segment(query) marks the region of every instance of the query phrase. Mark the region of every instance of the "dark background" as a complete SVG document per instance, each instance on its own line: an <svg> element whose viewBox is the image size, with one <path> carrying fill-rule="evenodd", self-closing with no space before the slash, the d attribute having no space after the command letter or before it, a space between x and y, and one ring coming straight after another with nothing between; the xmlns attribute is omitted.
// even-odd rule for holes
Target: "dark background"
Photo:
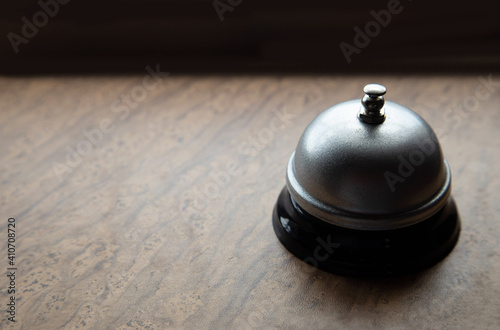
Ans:
<svg viewBox="0 0 500 330"><path fill-rule="evenodd" d="M2 2L0 16L0 73L82 73L143 71L145 66L157 63L171 72L308 72L319 73L342 72L452 72L497 71L500 67L500 21L497 1L441 2L401 0L402 12L392 16L389 25L381 30L360 53L352 55L352 62L348 64L339 46L342 41L354 45L355 27L364 30L367 23L374 20L369 11L386 10L388 1L282 1L245 0L229 2L225 0L219 1L232 7L232 11L226 11L222 22L212 1L186 0L158 0L138 1L121 0L95 1L72 0L65 4L60 4L58 13L48 21L28 43L19 45L19 53L15 53L7 36L10 31L22 37L23 16L32 22L34 14L42 9L36 0Z"/></svg>

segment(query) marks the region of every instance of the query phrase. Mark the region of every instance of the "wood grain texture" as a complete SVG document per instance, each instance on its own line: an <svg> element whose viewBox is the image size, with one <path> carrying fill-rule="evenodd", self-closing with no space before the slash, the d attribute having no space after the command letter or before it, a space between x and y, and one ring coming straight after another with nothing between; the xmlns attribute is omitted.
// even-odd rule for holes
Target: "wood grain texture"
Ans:
<svg viewBox="0 0 500 330"><path fill-rule="evenodd" d="M18 322L13 327L2 312L0 327L31 329L82 328L101 329L184 328L188 329L315 328L329 329L362 328L488 329L500 327L500 205L498 201L500 164L500 84L484 90L477 76L286 76L168 76L155 86L126 114L115 100L141 88L143 76L99 77L0 77L1 235L5 241L7 218L17 218ZM409 106L423 116L436 129L453 174L453 193L461 214L463 229L458 246L444 261L427 271L401 278L385 280L365 280L340 277L310 268L283 248L275 236L271 223L272 208L285 181L285 166L305 126L319 113L337 102L360 97L363 86L370 81L387 85L387 99ZM94 132L105 118L113 121L108 133L96 134L88 154L67 164L68 149L84 151L92 140L86 132ZM6 276L1 276L0 304L7 303ZM482 96L472 111L463 108L475 98L477 87ZM68 165L60 180L54 170L55 163ZM0 268L7 268L7 256L1 258ZM491 79L500 83L500 76L494 74Z"/></svg>

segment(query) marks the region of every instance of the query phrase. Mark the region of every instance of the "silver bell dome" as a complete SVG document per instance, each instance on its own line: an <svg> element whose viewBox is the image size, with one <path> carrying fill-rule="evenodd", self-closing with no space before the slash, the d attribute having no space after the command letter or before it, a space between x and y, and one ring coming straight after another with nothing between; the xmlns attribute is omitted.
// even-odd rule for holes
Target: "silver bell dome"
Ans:
<svg viewBox="0 0 500 330"><path fill-rule="evenodd" d="M295 151L290 158L287 169L287 187L294 202L308 213L324 221L345 228L364 230L388 230L410 226L426 219L438 212L447 202L450 196L451 175L449 167L443 155L436 136L430 126L417 114L404 106L384 100L385 87L375 84L365 86L365 94L362 100L353 100L338 104L326 110L314 119L305 130L299 141Z"/></svg>

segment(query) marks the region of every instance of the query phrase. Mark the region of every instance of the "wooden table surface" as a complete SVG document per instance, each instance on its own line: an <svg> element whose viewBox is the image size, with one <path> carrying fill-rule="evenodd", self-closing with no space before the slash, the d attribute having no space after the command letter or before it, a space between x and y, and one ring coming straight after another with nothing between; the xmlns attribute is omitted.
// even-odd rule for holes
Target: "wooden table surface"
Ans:
<svg viewBox="0 0 500 330"><path fill-rule="evenodd" d="M370 328L487 329L500 328L500 205L499 201L500 143L500 74L457 76L212 76L165 75L149 77L146 70L143 76L0 77L1 237L6 243L8 218L16 218L16 324L12 324L3 311L0 326L27 329L82 328L101 329L153 329L175 328L198 329L306 328L351 329ZM285 166L304 128L318 113L339 102L360 97L365 83L380 82L388 87L386 98L414 109L435 128L453 172L453 194L460 210L463 229L458 245L444 261L429 270L402 278L379 280L345 278L313 269L291 255L278 241L271 226L272 208L285 182ZM1 276L0 302L4 309L9 300L7 276ZM2 271L8 269L7 244L2 243Z"/></svg>

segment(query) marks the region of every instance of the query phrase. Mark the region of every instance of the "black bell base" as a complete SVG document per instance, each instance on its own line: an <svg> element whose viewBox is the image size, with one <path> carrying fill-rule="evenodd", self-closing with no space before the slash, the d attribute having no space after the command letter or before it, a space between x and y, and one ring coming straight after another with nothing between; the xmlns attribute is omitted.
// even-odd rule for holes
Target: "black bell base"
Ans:
<svg viewBox="0 0 500 330"><path fill-rule="evenodd" d="M448 202L438 213L426 220L414 225L400 229L381 231L367 231L348 229L327 223L305 212L293 201L286 187L281 192L273 212L273 227L278 238L285 247L293 254L305 262L322 270L340 275L356 277L384 277L404 275L422 270L437 263L449 254L458 241L460 230L460 221L455 202L452 197Z"/></svg>

